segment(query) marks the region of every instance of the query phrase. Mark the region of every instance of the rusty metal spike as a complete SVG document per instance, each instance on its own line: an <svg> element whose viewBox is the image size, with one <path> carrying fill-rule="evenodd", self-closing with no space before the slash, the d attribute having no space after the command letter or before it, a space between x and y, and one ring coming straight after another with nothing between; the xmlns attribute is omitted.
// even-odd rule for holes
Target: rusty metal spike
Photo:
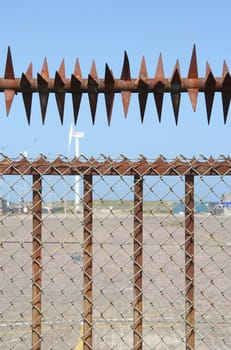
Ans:
<svg viewBox="0 0 231 350"><path fill-rule="evenodd" d="M159 80L164 79L164 73L163 62L161 53L160 53L157 66L155 76L155 78Z"/></svg>
<svg viewBox="0 0 231 350"><path fill-rule="evenodd" d="M223 66L222 76L225 77L226 73L229 73L228 65L227 64L225 60L224 59Z"/></svg>
<svg viewBox="0 0 231 350"><path fill-rule="evenodd" d="M20 83L23 91L22 92L23 100L27 118L28 124L30 125L31 110L32 102L31 81L30 83L30 81L32 78L32 64L31 62L25 74L23 72Z"/></svg>
<svg viewBox="0 0 231 350"><path fill-rule="evenodd" d="M73 75L78 79L80 80L82 79L82 75L80 66L79 61L80 60L76 59L75 67Z"/></svg>
<svg viewBox="0 0 231 350"><path fill-rule="evenodd" d="M120 79L126 81L131 80L130 66L128 56L126 51L125 50L124 56L124 60ZM123 107L125 119L127 116L128 110L130 102L131 96L131 92L129 91L122 91L121 94Z"/></svg>
<svg viewBox="0 0 231 350"><path fill-rule="evenodd" d="M15 79L14 70L13 65L11 52L10 47L8 47L6 63L4 78L7 79Z"/></svg>
<svg viewBox="0 0 231 350"><path fill-rule="evenodd" d="M43 64L41 72L41 76L46 80L47 79L49 79L49 73L47 60L48 59L44 58Z"/></svg>
<svg viewBox="0 0 231 350"><path fill-rule="evenodd" d="M54 87L58 89L60 89L60 91L55 93L55 96L58 109L60 117L61 124L63 124L64 111L65 97L65 92L63 88L64 88L65 84L65 69L64 60L62 60L59 70L60 71L56 71L54 82Z"/></svg>
<svg viewBox="0 0 231 350"><path fill-rule="evenodd" d="M106 91L104 95L105 96L105 100L107 115L108 125L110 126L112 111L114 99L114 93L111 92L111 90L114 86L115 81L112 73L107 64L106 63L105 72L105 89Z"/></svg>
<svg viewBox="0 0 231 350"><path fill-rule="evenodd" d="M147 72L145 60L143 55L142 60L139 74L139 78L138 85L140 91L138 95L139 100L139 104L141 117L141 121L143 124L145 109L146 109L147 99L148 94L147 93L147 85L143 79L147 79Z"/></svg>
<svg viewBox="0 0 231 350"><path fill-rule="evenodd" d="M207 61L206 68L206 72L205 91L205 97L207 116L208 124L210 124L211 115L213 103L215 92L216 81L214 77L208 62Z"/></svg>
<svg viewBox="0 0 231 350"><path fill-rule="evenodd" d="M155 84L155 88L158 90L159 88L159 91L156 91L154 93L154 98L157 111L158 117L159 122L161 122L161 118L163 102L163 98L164 94L161 91L164 87L163 81L162 83L161 80L164 79L164 70L163 65L162 56L160 53L159 57L155 75L155 79L156 79L159 81Z"/></svg>
<svg viewBox="0 0 231 350"><path fill-rule="evenodd" d="M48 104L49 94L47 91L48 86L49 72L48 67L47 60L45 57L43 64L41 72L41 74L38 73L37 75L37 79L38 85L40 88L39 96L41 113L42 117L42 122L44 125L46 114L47 106Z"/></svg>
<svg viewBox="0 0 231 350"><path fill-rule="evenodd" d="M198 79L198 73L197 62L196 49L195 45L194 45L191 58L188 74L188 79ZM198 88L189 88L188 91L189 96L193 109L194 113L196 110L197 101L199 90Z"/></svg>
<svg viewBox="0 0 231 350"><path fill-rule="evenodd" d="M65 67L64 58L61 63L58 71L59 75L62 79L64 82L65 80Z"/></svg>
<svg viewBox="0 0 231 350"><path fill-rule="evenodd" d="M197 59L196 52L196 47L194 44L193 48L190 64L188 74L188 78L191 79L197 79L198 77Z"/></svg>
<svg viewBox="0 0 231 350"><path fill-rule="evenodd" d="M91 77L96 80L98 79L97 71L95 61L93 60L90 73Z"/></svg>
<svg viewBox="0 0 231 350"><path fill-rule="evenodd" d="M127 53L125 50L124 55L124 59L121 75L120 79L123 80L128 81L126 80L131 80L130 65Z"/></svg>
<svg viewBox="0 0 231 350"><path fill-rule="evenodd" d="M230 104L231 92L230 85L231 87L231 79L228 67L225 61L224 60L223 69L223 78L221 96L222 94L223 117L224 115L224 124L226 124L229 108Z"/></svg>
<svg viewBox="0 0 231 350"><path fill-rule="evenodd" d="M88 77L88 95L90 107L92 118L93 126L95 122L95 117L97 104L98 98L98 84L96 80L89 74Z"/></svg>
<svg viewBox="0 0 231 350"><path fill-rule="evenodd" d="M27 70L25 74L28 79L32 79L32 61L29 65Z"/></svg>
<svg viewBox="0 0 231 350"><path fill-rule="evenodd" d="M139 101L140 113L141 117L141 121L143 124L145 109L146 109L147 99L148 94L144 92L142 92L138 94Z"/></svg>
<svg viewBox="0 0 231 350"><path fill-rule="evenodd" d="M5 103L6 107L6 113L8 117L10 110L12 103L15 93L15 91L13 90L8 89L4 90Z"/></svg>
<svg viewBox="0 0 231 350"><path fill-rule="evenodd" d="M13 64L12 61L12 57L10 47L8 47L6 63L4 78L7 79L15 79L14 72ZM15 91L14 90L6 89L4 92L5 99L6 111L7 117L9 114L10 110L13 100L15 93Z"/></svg>
<svg viewBox="0 0 231 350"><path fill-rule="evenodd" d="M148 75L147 76L147 71L146 64L144 56L142 56L141 67L140 66L139 78L142 79L146 79Z"/></svg>
<svg viewBox="0 0 231 350"><path fill-rule="evenodd" d="M72 73L71 80L71 86L72 96L72 100L74 115L74 122L76 126L79 110L82 96L81 89L80 91L81 85L81 81L73 74ZM75 72L76 74L76 71Z"/></svg>
<svg viewBox="0 0 231 350"><path fill-rule="evenodd" d="M179 61L177 60L172 77L171 82L172 91L171 93L171 97L173 108L175 119L176 125L178 124L178 120L180 101L180 93L181 81L180 70Z"/></svg>

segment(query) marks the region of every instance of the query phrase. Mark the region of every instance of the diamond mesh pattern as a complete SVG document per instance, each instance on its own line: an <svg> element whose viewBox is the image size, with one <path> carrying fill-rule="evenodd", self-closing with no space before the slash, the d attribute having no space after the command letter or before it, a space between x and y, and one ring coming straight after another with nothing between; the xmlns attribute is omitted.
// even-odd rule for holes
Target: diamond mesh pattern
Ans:
<svg viewBox="0 0 231 350"><path fill-rule="evenodd" d="M230 236L231 220L231 183L229 159L208 160L200 156L198 165L198 159L187 160L181 156L179 166L167 161L163 157L158 160L158 167L144 159L131 161L122 156L113 161L101 155L98 159L86 159L82 157L77 167L75 161L59 160L50 162L43 158L33 163L24 158L23 167L19 160L8 160L1 169L0 186L1 284L0 349L95 349L146 349L204 349L230 349L231 345L231 240ZM187 176L193 173L194 182L186 193ZM221 161L225 161L226 170L218 171ZM191 195L193 203L185 199ZM41 180L41 190L39 186L37 179Z"/></svg>

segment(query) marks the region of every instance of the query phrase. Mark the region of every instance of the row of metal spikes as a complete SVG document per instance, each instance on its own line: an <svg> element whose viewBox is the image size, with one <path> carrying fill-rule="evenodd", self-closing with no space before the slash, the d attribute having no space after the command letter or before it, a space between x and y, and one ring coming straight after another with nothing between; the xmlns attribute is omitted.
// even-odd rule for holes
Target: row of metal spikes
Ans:
<svg viewBox="0 0 231 350"><path fill-rule="evenodd" d="M159 121L161 120L164 93L170 93L176 125L178 122L181 92L188 92L194 112L196 109L198 93L203 92L205 96L205 100L208 123L210 123L212 109L215 92L221 92L222 99L224 123L226 123L229 109L231 94L231 77L226 63L224 60L222 77L215 78L208 63L206 66L206 73L204 78L199 78L195 45L194 44L187 77L181 78L179 61L177 61L173 71L172 77L166 78L164 74L163 63L161 53L157 64L155 76L152 78L148 78L146 64L143 56L142 60L139 75L136 79L131 79L130 65L127 53L125 51L121 75L119 79L115 79L112 72L106 63L105 71L105 75L103 79L98 78L95 62L93 61L90 72L87 79L83 79L78 58L76 61L74 72L68 80L65 75L65 65L63 60L58 71L56 71L54 78L50 78L46 57L44 60L41 72L37 74L37 78L33 78L32 73L32 64L29 65L26 73L22 73L21 78L15 78L14 70L10 48L8 48L4 78L0 78L0 91L4 91L7 115L9 115L10 110L14 96L18 92L22 93L28 123L30 123L31 116L32 98L33 93L39 93L39 98L42 118L42 122L45 123L49 94L54 92L61 123L63 124L64 117L65 93L71 93L73 105L74 123L77 123L82 94L87 93L88 95L93 125L95 122L95 118L99 93L103 93L105 97L106 110L108 123L110 126L115 93L121 93L125 118L126 118L132 93L138 93L141 121L143 123L147 101L148 93L153 93Z"/></svg>

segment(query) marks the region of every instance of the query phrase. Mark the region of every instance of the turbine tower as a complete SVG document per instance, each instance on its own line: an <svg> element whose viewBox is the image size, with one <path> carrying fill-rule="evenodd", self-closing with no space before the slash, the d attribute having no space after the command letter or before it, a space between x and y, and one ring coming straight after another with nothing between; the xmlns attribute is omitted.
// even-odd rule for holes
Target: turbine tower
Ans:
<svg viewBox="0 0 231 350"><path fill-rule="evenodd" d="M75 140L75 157L78 158L80 154L79 151L79 139L84 137L84 132L79 132L74 130L72 124L69 131L68 144L68 153L69 153L72 140L73 137ZM75 212L78 212L80 203L80 183L81 177L78 175L76 175L75 178L75 187L74 185L75 191L74 191L75 193Z"/></svg>

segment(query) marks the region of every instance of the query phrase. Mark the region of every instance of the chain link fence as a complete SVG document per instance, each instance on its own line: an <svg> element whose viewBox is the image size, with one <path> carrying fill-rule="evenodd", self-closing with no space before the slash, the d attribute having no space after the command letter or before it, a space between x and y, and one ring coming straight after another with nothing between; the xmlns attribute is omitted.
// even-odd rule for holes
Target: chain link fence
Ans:
<svg viewBox="0 0 231 350"><path fill-rule="evenodd" d="M82 156L71 161L61 157L51 162L44 157L32 161L24 157L13 160L2 155L0 162L0 232L1 250L0 349L34 350L47 349L99 350L113 349L124 350L159 349L192 350L231 349L231 341L231 159L223 157L217 159L200 157L188 160L181 156L170 162L162 157L153 161L142 158L132 161L121 155L116 161L102 155L97 159L86 159Z"/></svg>

